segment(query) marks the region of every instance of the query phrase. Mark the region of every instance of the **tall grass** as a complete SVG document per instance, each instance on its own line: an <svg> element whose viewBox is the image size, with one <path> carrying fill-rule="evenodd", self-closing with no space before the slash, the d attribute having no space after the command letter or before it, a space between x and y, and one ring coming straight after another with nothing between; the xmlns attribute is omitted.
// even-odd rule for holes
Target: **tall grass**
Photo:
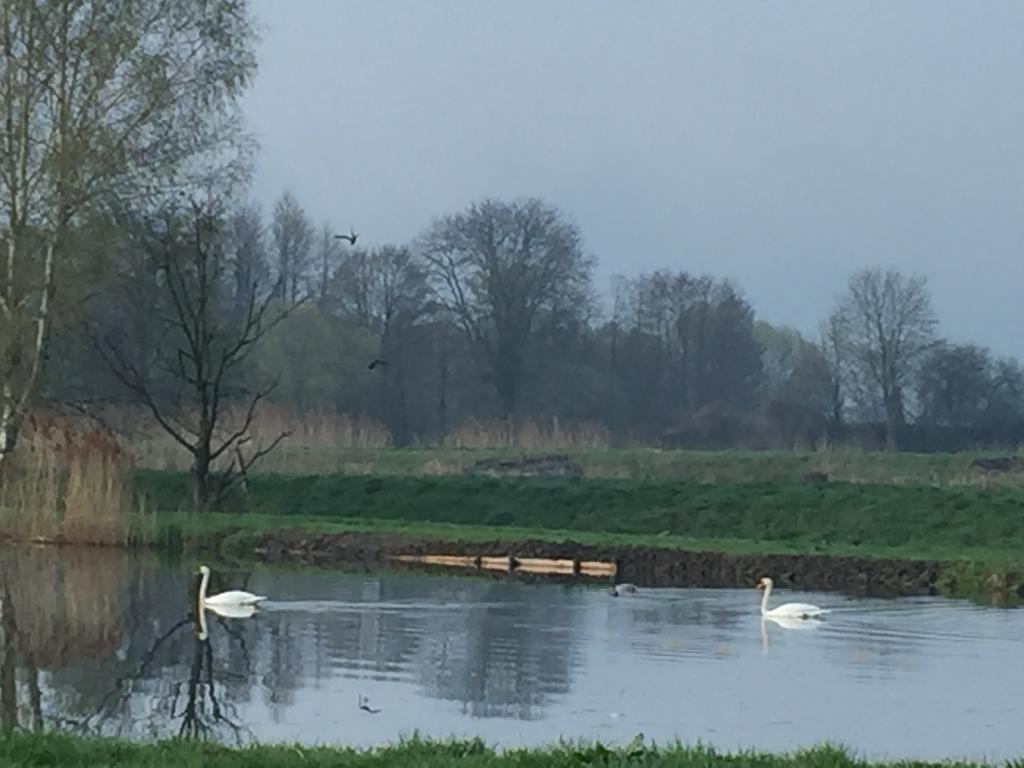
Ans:
<svg viewBox="0 0 1024 768"><path fill-rule="evenodd" d="M136 506L133 496L133 463L111 432L94 422L52 413L36 413L28 419L11 462L4 470L3 482L0 486L0 535L21 540L123 545L146 536L151 524Z"/></svg>
<svg viewBox="0 0 1024 768"><path fill-rule="evenodd" d="M526 419L512 420L499 419L487 420L472 420L463 424L445 436L442 444L446 447L465 449L480 449L513 448L529 450L564 450L568 449L583 450L607 449L611 442L610 433L605 425L595 422L566 423L554 417L549 420Z"/></svg>
<svg viewBox="0 0 1024 768"><path fill-rule="evenodd" d="M283 433L287 435L281 446L287 450L276 450L267 455L255 469L278 472L296 471L302 468L303 454L328 449L383 449L391 446L391 435L386 426L365 415L351 415L330 409L299 412L269 403L261 405L249 430L250 446L267 446ZM96 416L117 435L119 444L132 458L138 466L150 469L187 470L191 464L191 455L157 424L148 410L137 406L111 406L96 410ZM245 411L240 408L228 408L220 415L221 435L233 432L244 423ZM221 463L227 464L233 457L225 453Z"/></svg>
<svg viewBox="0 0 1024 768"><path fill-rule="evenodd" d="M452 430L439 444L422 444L395 450L388 427L366 416L355 416L329 409L300 412L269 403L261 404L243 452L253 451L285 432L289 437L254 467L252 473L319 474L447 475L473 471L477 461L486 458L516 459L533 454L556 452L569 454L587 478L685 479L703 483L770 482L799 482L815 475L833 482L911 486L1004 488L1024 486L1024 472L985 473L969 467L973 458L1000 455L995 451L920 454L877 452L820 442L814 450L697 450L644 447L613 447L609 432L601 423L552 420L481 420L465 422ZM156 424L146 408L111 406L96 411L97 418L116 435L118 444L137 466L146 469L188 470L192 457ZM244 416L240 410L228 410L220 423L223 430L237 428ZM220 459L225 464L234 457L225 453Z"/></svg>

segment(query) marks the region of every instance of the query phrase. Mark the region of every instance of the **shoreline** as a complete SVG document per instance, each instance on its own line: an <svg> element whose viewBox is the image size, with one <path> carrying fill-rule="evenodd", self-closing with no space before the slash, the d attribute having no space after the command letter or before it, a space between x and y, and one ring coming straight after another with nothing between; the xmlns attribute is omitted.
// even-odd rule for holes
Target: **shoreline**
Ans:
<svg viewBox="0 0 1024 768"><path fill-rule="evenodd" d="M741 554L648 547L587 545L570 541L554 542L535 539L481 541L427 538L400 534L348 533L311 534L298 530L256 534L249 540L250 556L261 562L299 564L323 567L356 566L414 570L428 572L603 584L611 584L609 577L563 574L544 575L511 567L504 571L473 567L444 566L402 561L400 557L443 554L473 558L535 558L613 562L617 567L614 579L648 587L736 588L751 587L763 576L770 575L781 588L839 592L860 596L889 597L948 594L962 576L960 564L931 560L855 557L819 554ZM1009 595L1024 596L1024 589L1018 588Z"/></svg>

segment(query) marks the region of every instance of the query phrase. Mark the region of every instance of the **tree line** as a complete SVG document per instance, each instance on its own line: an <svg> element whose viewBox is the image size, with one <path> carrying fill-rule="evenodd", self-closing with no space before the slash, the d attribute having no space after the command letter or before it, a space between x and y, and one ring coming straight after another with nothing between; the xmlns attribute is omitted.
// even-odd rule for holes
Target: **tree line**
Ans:
<svg viewBox="0 0 1024 768"><path fill-rule="evenodd" d="M924 278L871 267L855 273L817 334L810 336L760 320L737 282L675 268L616 279L609 298L598 294L582 233L561 211L541 199L481 200L425 224L415 241L364 249L353 234L339 239L332 222L314 223L295 196L285 191L268 212L245 198L254 149L241 121L239 98L255 74L254 30L243 0L143 0L125 5L82 0L5 0L0 6L0 464L13 452L25 417L41 402L140 404L195 460L197 501L217 494L273 443L242 452L261 404L272 401L303 413L325 408L371 417L386 425L395 444L435 443L469 420L499 420L511 429L528 419L599 424L613 443L706 446L793 447L824 441L927 450L1018 443L1024 434L1024 376L1020 364L975 345L942 340ZM229 465L213 488L209 466Z"/></svg>
<svg viewBox="0 0 1024 768"><path fill-rule="evenodd" d="M894 449L928 450L1015 443L1024 435L1024 371L1015 360L999 358L981 346L942 340L924 277L875 268L857 271L814 337L760 320L737 282L670 268L615 280L610 298L598 294L581 232L557 208L539 199L483 200L429 223L413 242L365 249L338 239L331 224L315 225L292 194L285 192L266 215L253 203L231 206L210 200L166 218L124 220L116 231L111 277L96 282L82 322L110 365L98 368L85 337L74 342L59 377L47 380L56 400L143 400L158 415L188 406L203 411L214 397L248 406L265 397L300 412L328 408L372 417L387 425L395 444L432 444L466 421L545 419L600 424L613 442L704 447L809 447L824 441ZM218 372L219 344L239 348ZM205 307L209 351L195 346L203 338L200 307ZM184 383L194 389L191 399L171 396Z"/></svg>

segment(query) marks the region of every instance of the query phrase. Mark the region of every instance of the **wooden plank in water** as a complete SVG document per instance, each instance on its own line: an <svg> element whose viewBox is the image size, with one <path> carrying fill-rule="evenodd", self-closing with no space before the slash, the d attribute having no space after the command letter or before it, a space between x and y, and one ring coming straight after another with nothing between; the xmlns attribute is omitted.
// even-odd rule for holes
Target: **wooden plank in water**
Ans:
<svg viewBox="0 0 1024 768"><path fill-rule="evenodd" d="M399 555L394 558L404 562L412 562L443 566L466 567L475 567L477 558L473 556L445 555Z"/></svg>
<svg viewBox="0 0 1024 768"><path fill-rule="evenodd" d="M596 576L615 576L617 572L617 568L615 562L593 561L580 561L580 573L585 575Z"/></svg>
<svg viewBox="0 0 1024 768"><path fill-rule="evenodd" d="M510 570L510 558L507 556L483 556L479 557L479 567L491 570Z"/></svg>
<svg viewBox="0 0 1024 768"><path fill-rule="evenodd" d="M538 558L518 558L512 555L496 556L479 556L430 554L432 555L397 555L396 560L451 567L480 568L491 570L520 570L533 573L573 574L601 577L613 577L616 573L616 566L614 562L597 561L583 561L568 559Z"/></svg>
<svg viewBox="0 0 1024 768"><path fill-rule="evenodd" d="M518 565L517 570L536 573L554 573L571 574L575 573L575 564L573 560L538 558L518 558Z"/></svg>

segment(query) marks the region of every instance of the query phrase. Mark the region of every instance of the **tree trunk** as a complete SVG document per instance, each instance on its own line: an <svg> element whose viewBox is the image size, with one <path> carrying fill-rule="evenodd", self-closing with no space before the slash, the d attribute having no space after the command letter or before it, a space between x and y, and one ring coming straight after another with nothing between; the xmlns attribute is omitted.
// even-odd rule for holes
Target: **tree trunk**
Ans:
<svg viewBox="0 0 1024 768"><path fill-rule="evenodd" d="M903 422L901 410L896 396L892 395L887 399L886 406L886 448L889 452L898 450L898 432Z"/></svg>
<svg viewBox="0 0 1024 768"><path fill-rule="evenodd" d="M195 511L206 511L209 503L212 489L209 452L200 450L195 453L192 470L192 504Z"/></svg>
<svg viewBox="0 0 1024 768"><path fill-rule="evenodd" d="M37 391L39 378L49 345L49 327L54 280L55 243L51 240L46 244L43 279L38 310L36 318L36 329L31 345L29 369L19 391L10 383L17 374L16 368L26 363L22 360L20 341L15 355L10 358L2 390L3 402L0 408L0 475L4 471L15 448L21 427ZM11 311L9 301L5 311Z"/></svg>
<svg viewBox="0 0 1024 768"><path fill-rule="evenodd" d="M11 731L18 726L17 711L17 688L15 658L16 651L15 642L17 632L9 592L0 600L0 728L5 732Z"/></svg>

